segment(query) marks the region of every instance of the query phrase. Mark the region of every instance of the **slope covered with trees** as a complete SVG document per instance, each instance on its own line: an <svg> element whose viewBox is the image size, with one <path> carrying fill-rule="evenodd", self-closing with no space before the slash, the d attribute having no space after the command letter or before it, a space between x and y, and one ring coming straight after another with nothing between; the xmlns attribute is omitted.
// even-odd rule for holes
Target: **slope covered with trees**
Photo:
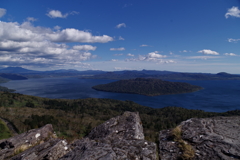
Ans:
<svg viewBox="0 0 240 160"><path fill-rule="evenodd" d="M158 79L152 79L154 78L149 79L139 78L135 78L137 79L122 80L106 84L97 85L92 87L94 89L102 91L113 92L127 93L140 94L150 96L162 95L173 94L185 93L197 91L203 88L201 87L182 82L173 82L165 81Z"/></svg>
<svg viewBox="0 0 240 160"><path fill-rule="evenodd" d="M204 117L223 116L240 115L240 110L232 111L221 113L206 112L199 110L190 110L179 107L167 107L158 109L142 106L131 101L122 101L110 99L99 99L95 98L71 100L55 99L42 98L33 96L22 95L22 94L2 92L0 95L0 117L10 121L20 133L25 132L30 129L37 128L49 123L53 124L54 130L57 132L58 136L66 138L70 140L83 137L94 127L113 117L121 114L126 111L139 112L142 122L146 139L153 141L158 140L158 133L160 130L174 127L181 122L193 117Z"/></svg>

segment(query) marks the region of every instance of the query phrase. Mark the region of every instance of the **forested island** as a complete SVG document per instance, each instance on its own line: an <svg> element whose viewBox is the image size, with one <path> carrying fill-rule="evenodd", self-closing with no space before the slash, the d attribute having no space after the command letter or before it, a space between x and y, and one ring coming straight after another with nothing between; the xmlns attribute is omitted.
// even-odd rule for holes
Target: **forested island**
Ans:
<svg viewBox="0 0 240 160"><path fill-rule="evenodd" d="M158 79L151 78L147 79L143 78L135 78L137 79L122 80L106 84L97 85L92 87L93 89L101 91L113 92L126 93L139 94L149 96L165 95L172 94L176 94L192 92L197 91L204 88L197 86L182 82L175 82L165 81Z"/></svg>

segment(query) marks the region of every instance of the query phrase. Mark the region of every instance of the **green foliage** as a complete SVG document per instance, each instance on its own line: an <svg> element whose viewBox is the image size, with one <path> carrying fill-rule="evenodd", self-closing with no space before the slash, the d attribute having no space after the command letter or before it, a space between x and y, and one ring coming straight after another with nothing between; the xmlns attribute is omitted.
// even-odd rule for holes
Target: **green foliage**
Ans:
<svg viewBox="0 0 240 160"><path fill-rule="evenodd" d="M182 139L182 133L181 128L182 127L178 126L176 127L172 130L172 134L174 138L174 141L178 143L178 147L179 147L182 153L180 158L184 160L190 160L194 158L195 154L195 152L192 146Z"/></svg>
<svg viewBox="0 0 240 160"><path fill-rule="evenodd" d="M200 88L202 87L192 85L187 83L179 82L175 82L163 81L159 79L153 79L135 78L137 79L122 80L106 84L96 85L98 86L93 86L92 88L97 90L104 91L112 92L129 93L140 94L150 96L162 95L173 94L185 93L197 91L203 88Z"/></svg>
<svg viewBox="0 0 240 160"><path fill-rule="evenodd" d="M0 139L4 139L8 138L12 136L7 126L0 120Z"/></svg>
<svg viewBox="0 0 240 160"><path fill-rule="evenodd" d="M41 116L35 115L31 115L31 117L30 117L23 122L26 125L30 127L30 129L35 128L39 128L47 124L53 124L53 125L57 124L58 120L53 117L54 116L46 115Z"/></svg>

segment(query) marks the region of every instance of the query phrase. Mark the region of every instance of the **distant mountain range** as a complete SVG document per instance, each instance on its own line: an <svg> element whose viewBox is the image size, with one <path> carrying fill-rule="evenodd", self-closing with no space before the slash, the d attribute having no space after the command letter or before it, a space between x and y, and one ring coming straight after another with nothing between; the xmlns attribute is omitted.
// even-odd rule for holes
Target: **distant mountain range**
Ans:
<svg viewBox="0 0 240 160"><path fill-rule="evenodd" d="M30 70L20 67L6 67L8 68L4 68L0 69L0 78L1 77L8 78L5 76L7 75L9 75L9 77L15 75L22 76L26 78L36 78L53 77L73 77L82 76L89 75L87 76L96 75L101 73L105 73L104 71L96 70L92 70L80 71L72 69L65 70L65 69L49 71L40 71ZM7 78L9 79L13 80L15 79ZM5 74L2 77L1 75Z"/></svg>
<svg viewBox="0 0 240 160"><path fill-rule="evenodd" d="M144 78L155 78L165 80L240 80L240 75L231 74L223 72L217 73L218 74L200 73L184 73L180 72L162 71L155 71L149 70L151 71L145 70L141 70L143 71L124 71L108 72L92 76L86 76L81 78L98 79L113 79L120 80L125 79Z"/></svg>
<svg viewBox="0 0 240 160"><path fill-rule="evenodd" d="M240 80L240 75L225 73L227 72L221 72L216 74L204 73L191 73L177 72L167 71L147 70L143 70L139 71L135 70L131 70L115 71L109 72L98 70L92 70L80 71L72 69L68 69L68 70L65 69L49 71L40 71L30 70L20 67L6 67L8 68L4 68L0 69L0 77L7 79L14 80L24 79L31 78L57 77L77 77L87 79L114 79L119 80L123 79L146 78L155 78L165 80Z"/></svg>

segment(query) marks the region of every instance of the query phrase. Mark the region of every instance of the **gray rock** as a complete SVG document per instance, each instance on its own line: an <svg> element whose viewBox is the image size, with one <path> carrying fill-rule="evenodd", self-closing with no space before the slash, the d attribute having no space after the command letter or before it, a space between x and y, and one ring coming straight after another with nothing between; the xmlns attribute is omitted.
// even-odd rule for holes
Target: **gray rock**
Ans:
<svg viewBox="0 0 240 160"><path fill-rule="evenodd" d="M130 112L124 112L124 114L123 115L112 118L104 123L96 127L91 131L87 137L91 139L96 139L94 140L101 139L107 139L113 137L120 139L144 139L143 129L141 121L138 113Z"/></svg>
<svg viewBox="0 0 240 160"><path fill-rule="evenodd" d="M171 135L172 130L162 130L164 131L160 131L159 138L159 149L160 153L159 155L161 158L161 160L174 160L178 159L180 152L181 152L179 148L178 149L178 145L174 140L172 134Z"/></svg>
<svg viewBox="0 0 240 160"><path fill-rule="evenodd" d="M7 139L0 140L0 160L8 158L21 152L33 146L44 142L51 137L54 136L54 132L51 124L48 124L38 129L34 129L30 130L29 131L15 136Z"/></svg>
<svg viewBox="0 0 240 160"><path fill-rule="evenodd" d="M41 160L45 159L52 160L56 160L60 158L64 155L69 151L69 149L65 140L55 139L51 139L46 142L39 145L33 147L11 158L11 160Z"/></svg>
<svg viewBox="0 0 240 160"><path fill-rule="evenodd" d="M201 160L219 160L240 159L240 117L219 117L198 119L194 118L185 121L180 124L182 131L182 139L192 146L195 151L195 157L192 159ZM177 143L173 143L173 138L170 131L161 131L159 141L160 139L160 155L162 159L170 159L174 160L181 156L181 152L179 148Z"/></svg>
<svg viewBox="0 0 240 160"><path fill-rule="evenodd" d="M125 112L122 116L118 116L109 120L93 129L87 137L81 140L76 141L72 146L73 150L64 156L61 160L110 160L135 160L139 159L146 160L156 160L156 144L152 142L145 141L144 139L143 130L140 118L138 113L129 112Z"/></svg>

